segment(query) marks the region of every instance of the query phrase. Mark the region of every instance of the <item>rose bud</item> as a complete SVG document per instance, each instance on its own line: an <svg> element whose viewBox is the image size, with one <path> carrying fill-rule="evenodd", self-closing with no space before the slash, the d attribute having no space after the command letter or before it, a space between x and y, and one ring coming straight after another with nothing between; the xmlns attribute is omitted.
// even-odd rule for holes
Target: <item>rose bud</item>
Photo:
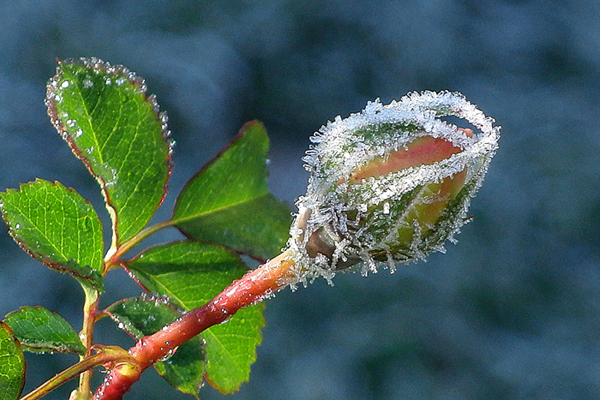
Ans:
<svg viewBox="0 0 600 400"><path fill-rule="evenodd" d="M444 251L443 243L454 235L467 220L467 211L470 200L480 186L497 146L500 128L493 126L494 120L486 116L459 93L441 92L423 92L410 94L385 106L378 101L368 103L364 110L345 119L337 118L323 127L310 139L314 143L303 160L311 174L306 194L297 201L299 211L291 230L291 238L288 244L300 279L312 278L321 275L330 280L336 272L361 263L363 275L376 270L381 263L393 272L397 264L414 262L423 259L433 251ZM444 120L445 115L469 126L459 127Z"/></svg>

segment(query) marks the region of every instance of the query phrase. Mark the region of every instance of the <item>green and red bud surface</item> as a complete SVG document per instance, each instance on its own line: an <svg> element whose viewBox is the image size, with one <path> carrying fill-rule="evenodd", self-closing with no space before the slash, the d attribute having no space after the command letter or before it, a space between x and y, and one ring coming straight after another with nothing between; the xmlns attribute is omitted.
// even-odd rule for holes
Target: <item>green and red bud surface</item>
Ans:
<svg viewBox="0 0 600 400"><path fill-rule="evenodd" d="M291 232L290 246L297 266L297 273L301 280L321 275L330 280L338 271L361 264L363 274L376 270L381 263L393 272L397 264L414 262L424 258L433 251L443 251L443 243L454 235L464 223L469 202L480 185L497 146L499 127L493 127L493 119L487 117L460 94L424 92L411 94L384 107L379 101L368 104L366 109L345 119L339 117L322 128L312 139L315 144L304 159L311 174L306 195L297 202L299 212ZM444 121L445 115L462 119L467 126L460 127Z"/></svg>

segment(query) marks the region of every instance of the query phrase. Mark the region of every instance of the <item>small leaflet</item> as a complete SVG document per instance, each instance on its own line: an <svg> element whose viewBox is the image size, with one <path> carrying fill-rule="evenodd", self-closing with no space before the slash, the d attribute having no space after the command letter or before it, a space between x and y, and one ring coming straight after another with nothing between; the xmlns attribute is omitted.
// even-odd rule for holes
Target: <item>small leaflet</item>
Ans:
<svg viewBox="0 0 600 400"><path fill-rule="evenodd" d="M75 330L62 316L43 307L39 306L25 306L6 315L4 322L9 325L13 332L20 342L24 350L39 353L69 353L84 354L86 350L81 341L78 334Z"/></svg>
<svg viewBox="0 0 600 400"><path fill-rule="evenodd" d="M56 74L47 84L46 104L51 121L61 136L100 184L113 224L113 247L130 239L146 225L166 195L171 169L171 159L172 143L167 125L167 115L160 111L155 97L147 94L144 80L123 66L110 64L95 58L59 62Z"/></svg>
<svg viewBox="0 0 600 400"><path fill-rule="evenodd" d="M235 251L263 260L276 256L287 241L289 228L291 221L289 207L268 192L266 157L269 145L268 137L264 125L256 120L244 125L237 136L210 162L189 180L177 198L173 214L173 224L188 237L197 240L221 244Z"/></svg>
<svg viewBox="0 0 600 400"><path fill-rule="evenodd" d="M19 190L9 189L4 193L0 193L2 216L9 229L9 233L18 244L33 257L52 269L72 275L81 283L102 291L103 284L102 267L104 247L101 223L93 207L75 191L60 184L37 179L36 181L20 185Z"/></svg>

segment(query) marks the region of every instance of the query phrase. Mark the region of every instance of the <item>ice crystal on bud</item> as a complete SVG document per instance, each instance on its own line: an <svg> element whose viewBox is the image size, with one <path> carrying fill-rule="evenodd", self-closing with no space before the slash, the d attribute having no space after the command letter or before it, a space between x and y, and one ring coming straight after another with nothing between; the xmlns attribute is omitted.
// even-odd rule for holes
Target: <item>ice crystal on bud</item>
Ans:
<svg viewBox="0 0 600 400"><path fill-rule="evenodd" d="M486 116L460 93L428 92L412 93L385 106L378 100L368 103L363 111L343 119L339 116L324 126L311 138L312 144L303 159L311 174L306 194L297 201L299 211L291 230L289 244L300 280L322 276L330 280L336 272L357 264L362 265L362 273L376 272L381 263L394 271L396 264L413 262L423 259L432 251L443 251L443 243L454 235L465 222L469 202L481 184L489 163L497 148L500 128L493 125L494 120ZM446 115L465 122L465 126L460 127L443 120Z"/></svg>

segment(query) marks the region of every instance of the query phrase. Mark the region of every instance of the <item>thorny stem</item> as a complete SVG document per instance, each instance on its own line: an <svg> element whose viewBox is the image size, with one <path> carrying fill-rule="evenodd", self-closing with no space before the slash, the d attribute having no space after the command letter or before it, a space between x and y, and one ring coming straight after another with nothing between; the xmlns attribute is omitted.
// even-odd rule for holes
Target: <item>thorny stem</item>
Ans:
<svg viewBox="0 0 600 400"><path fill-rule="evenodd" d="M283 288L292 282L296 275L294 268L295 264L290 258L289 250L254 270L250 271L240 279L235 281L218 295L206 304L191 311L176 320L154 334L141 339L128 351L135 361L126 365L122 365L112 369L94 395L94 400L120 400L129 389L133 383L137 381L144 370L174 351L179 346L211 326L221 323L242 308L261 301L270 294Z"/></svg>
<svg viewBox="0 0 600 400"><path fill-rule="evenodd" d="M120 351L102 351L98 354L92 355L75 364L55 376L28 394L21 398L21 400L35 400L44 396L68 381L95 367L107 364L117 364L127 362L131 360L131 356L124 350L120 348Z"/></svg>

